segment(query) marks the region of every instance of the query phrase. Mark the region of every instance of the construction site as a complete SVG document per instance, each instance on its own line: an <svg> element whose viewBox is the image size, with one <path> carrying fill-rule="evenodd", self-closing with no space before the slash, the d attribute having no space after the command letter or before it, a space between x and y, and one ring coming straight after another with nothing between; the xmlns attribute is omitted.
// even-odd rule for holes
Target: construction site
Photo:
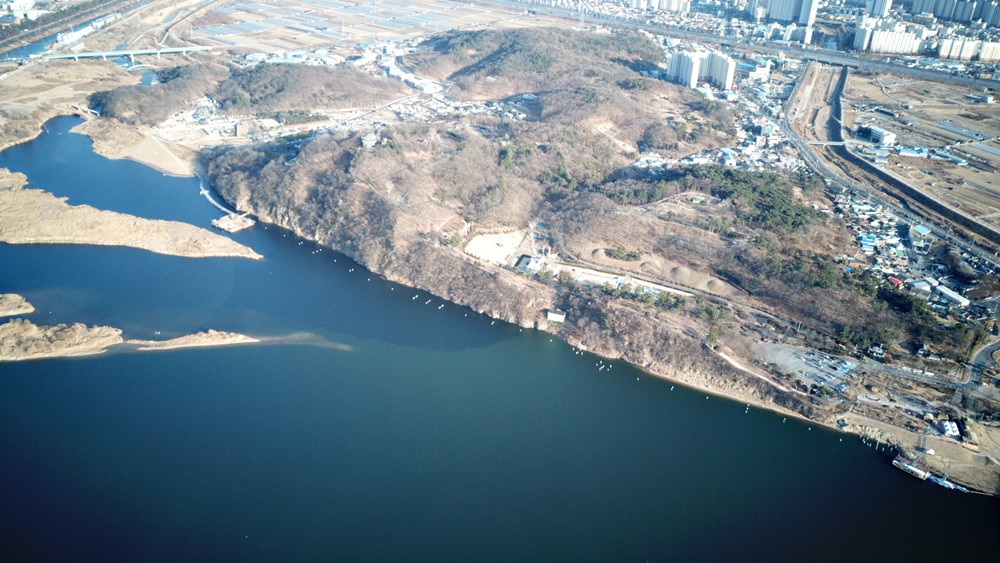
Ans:
<svg viewBox="0 0 1000 563"><path fill-rule="evenodd" d="M880 74L811 62L789 103L789 124L831 171L876 194L886 195L944 229L954 229L976 242L996 251L1000 246L1000 180L996 173L1000 160L1000 108L983 90L967 86Z"/></svg>

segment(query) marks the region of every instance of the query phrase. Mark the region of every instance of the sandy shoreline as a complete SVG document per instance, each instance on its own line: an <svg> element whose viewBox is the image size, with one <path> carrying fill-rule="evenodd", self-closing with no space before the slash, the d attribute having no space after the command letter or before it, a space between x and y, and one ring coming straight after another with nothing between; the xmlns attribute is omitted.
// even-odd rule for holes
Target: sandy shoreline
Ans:
<svg viewBox="0 0 1000 563"><path fill-rule="evenodd" d="M195 175L197 164L197 156L193 151L177 145L168 145L156 137L154 131L140 130L112 120L96 118L88 120L72 129L72 132L88 136L93 142L94 151L105 158L130 160L152 168L167 176L190 177Z"/></svg>
<svg viewBox="0 0 1000 563"><path fill-rule="evenodd" d="M43 325L35 325L26 319L13 319L0 326L0 361L18 361L49 358L91 355L102 353L109 347L123 342L121 335L122 331L113 327L99 326L88 327L80 323L47 326Z"/></svg>

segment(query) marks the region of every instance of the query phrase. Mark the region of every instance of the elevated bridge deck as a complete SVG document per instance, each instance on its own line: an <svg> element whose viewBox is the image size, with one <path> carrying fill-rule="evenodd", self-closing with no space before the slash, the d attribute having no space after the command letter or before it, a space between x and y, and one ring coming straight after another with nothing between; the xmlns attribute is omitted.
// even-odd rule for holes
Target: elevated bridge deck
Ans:
<svg viewBox="0 0 1000 563"><path fill-rule="evenodd" d="M155 49L125 50L98 52L93 52L71 53L47 56L46 60L54 60L67 59L78 60L84 58L98 58L102 59L124 57L132 59L136 56L147 55L155 55L158 57L163 54L172 54L211 50L211 47L200 46L196 47L165 48Z"/></svg>

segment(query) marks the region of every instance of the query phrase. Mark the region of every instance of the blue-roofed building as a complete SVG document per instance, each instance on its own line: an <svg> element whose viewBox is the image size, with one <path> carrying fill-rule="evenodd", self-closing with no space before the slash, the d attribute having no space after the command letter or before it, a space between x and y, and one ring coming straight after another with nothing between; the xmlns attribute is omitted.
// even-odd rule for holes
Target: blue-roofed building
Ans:
<svg viewBox="0 0 1000 563"><path fill-rule="evenodd" d="M901 156L912 157L925 158L928 156L928 152L925 148L921 147L900 147L898 150L898 154Z"/></svg>

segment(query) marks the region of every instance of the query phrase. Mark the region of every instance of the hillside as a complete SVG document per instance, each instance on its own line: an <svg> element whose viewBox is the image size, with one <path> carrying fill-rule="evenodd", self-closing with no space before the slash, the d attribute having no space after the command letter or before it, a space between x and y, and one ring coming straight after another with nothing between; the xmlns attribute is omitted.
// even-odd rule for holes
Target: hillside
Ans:
<svg viewBox="0 0 1000 563"><path fill-rule="evenodd" d="M409 93L398 81L375 76L351 67L311 66L296 64L261 64L249 67L229 67L208 60L199 63L166 68L157 72L158 83L149 85L133 84L98 92L90 96L90 106L102 108L103 115L128 124L157 125L175 112L185 109L198 99L207 96L219 104L222 113L233 115L252 115L273 116L286 123L295 122L318 111L368 107L381 104Z"/></svg>
<svg viewBox="0 0 1000 563"><path fill-rule="evenodd" d="M660 63L660 49L644 36L625 33L603 36L545 30L451 33L404 61L421 76L432 75L449 83L449 97L516 103L528 117L518 120L480 115L386 129L374 148L363 148L357 136L324 136L289 144L265 144L204 154L209 180L230 204L344 252L369 269L488 314L526 326L547 327L544 310L565 309L572 320L556 330L569 341L609 356L616 356L695 385L794 411L815 414L800 397L782 394L761 379L741 373L701 344L704 335L721 334L735 339L745 314L698 299L646 303L625 292L585 291L552 278L532 279L475 260L460 250L473 233L508 232L542 223L547 242L563 254L614 268L631 269L718 295L753 301L754 297L715 272L717 255L734 254L758 230L825 233L822 223L811 227L815 212L799 201L791 184L760 192L720 193L709 207L689 210L683 218L658 206L681 207L677 199L698 182L710 192L709 183L724 184L725 178L644 178L629 173L638 142L655 128L682 137L700 124L705 134L696 140L674 140L662 151L675 156L728 142L727 109L707 106L677 86L642 77L639 72ZM573 47L569 62L541 57ZM577 65L585 71L568 76L562 65ZM766 176L754 180L759 187L775 179ZM725 230L714 222L733 220Z"/></svg>
<svg viewBox="0 0 1000 563"><path fill-rule="evenodd" d="M230 77L221 83L211 95L227 114L308 112L316 110L334 110L369 107L383 103L387 100L410 94L409 90L398 81L374 76L353 67L341 66L336 67L295 64L261 64L232 70Z"/></svg>
<svg viewBox="0 0 1000 563"><path fill-rule="evenodd" d="M639 72L663 69L662 50L648 37L627 33L596 34L544 29L498 30L447 33L431 40L425 51L406 57L405 62L416 74L455 84L449 95L459 99L496 100L526 94L535 95L534 116L552 126L576 125L635 150L635 141L643 139L655 150L681 154L693 151L692 141L713 147L732 130L732 117L721 105L710 112L700 111L705 105L701 96L692 90L641 76ZM690 134L700 131L697 140Z"/></svg>
<svg viewBox="0 0 1000 563"><path fill-rule="evenodd" d="M794 374L782 373L757 361L756 343L793 335L795 343L827 348L932 342L933 351L958 360L983 334L954 329L902 292L880 289L871 276L843 265L854 252L853 240L814 176L796 172L753 172L712 165L673 168L653 174L632 167L638 142L654 127L683 139L661 150L670 157L727 143L726 107L697 100L685 104L685 93L674 86L645 78L637 70L657 63L641 35L581 36L574 55L584 72L569 79L557 62L538 57L567 47L565 32L533 30L447 35L405 62L450 84L447 95L469 99L498 94L503 98L484 100L516 109L521 116L474 114L382 129L375 145L365 148L357 135L323 136L291 143L264 144L205 154L205 165L212 183L229 203L348 254L369 269L498 318L555 332L576 346L630 362L702 388L828 422L834 415ZM530 233L513 256L548 247L560 258L535 274L519 274L462 251L467 243L486 233ZM566 267L593 268L619 275L601 287L580 285ZM639 283L671 284L683 294L637 290ZM567 322L550 325L545 311L565 310ZM560 98L574 100L556 112L551 104ZM827 396L833 392L813 386L812 392Z"/></svg>

